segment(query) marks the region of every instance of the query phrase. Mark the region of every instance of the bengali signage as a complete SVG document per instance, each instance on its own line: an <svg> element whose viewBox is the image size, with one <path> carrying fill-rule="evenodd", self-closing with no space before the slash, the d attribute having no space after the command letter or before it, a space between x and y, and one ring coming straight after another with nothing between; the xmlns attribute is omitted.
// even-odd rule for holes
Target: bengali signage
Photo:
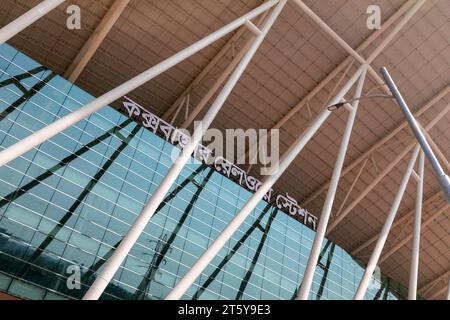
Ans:
<svg viewBox="0 0 450 320"><path fill-rule="evenodd" d="M179 148L183 149L190 141L190 137L177 128L150 112L129 98L125 97L126 100L122 103L123 109L120 111L126 112L128 116L155 134ZM200 144L194 152L193 156L198 160L213 167L219 173L230 179L249 191L254 193L262 186L262 182L254 177L248 174L242 169L221 156L213 157L212 151ZM312 229L316 231L317 218L305 209L300 207L295 199L291 197L286 193L285 195L279 194L277 196L272 188L264 195L263 199Z"/></svg>

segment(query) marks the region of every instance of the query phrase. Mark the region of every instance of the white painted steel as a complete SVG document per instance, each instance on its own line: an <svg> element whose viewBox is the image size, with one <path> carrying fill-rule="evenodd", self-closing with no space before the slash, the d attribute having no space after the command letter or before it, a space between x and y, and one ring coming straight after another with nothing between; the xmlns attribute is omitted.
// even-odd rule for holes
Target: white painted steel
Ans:
<svg viewBox="0 0 450 320"><path fill-rule="evenodd" d="M281 12L287 0L281 0L270 15L265 24L260 35L256 37L252 45L232 74L222 90L204 117L200 126L195 129L192 137L172 166L139 215L134 223L111 256L106 262L101 272L98 274L96 279L83 298L83 300L95 300L99 298L123 262L141 234L151 218L163 200L165 196L198 145L199 145L204 134L218 113L248 65L278 16Z"/></svg>
<svg viewBox="0 0 450 320"><path fill-rule="evenodd" d="M390 231L408 183L411 176L412 171L420 150L420 146L418 144L414 150L399 188L391 208L388 214L374 249L367 265L364 273L354 297L355 300L363 300L368 288L370 281L378 263L379 258L381 254Z"/></svg>
<svg viewBox="0 0 450 320"><path fill-rule="evenodd" d="M95 99L95 100L37 131L0 152L0 166L4 165L27 152L42 143L97 111L147 82L175 65L191 56L242 25L248 20L257 16L278 3L278 0L270 0L241 17L174 55L140 74L101 96Z"/></svg>
<svg viewBox="0 0 450 320"><path fill-rule="evenodd" d="M320 217L319 222L306 268L297 298L299 300L307 300L309 295L321 249L334 201L346 154L359 104L359 100L355 100L352 105L353 108L348 117L346 129L345 129L340 147L331 179L330 185ZM361 95L366 75L366 69L360 77L354 96L355 99L360 97Z"/></svg>
<svg viewBox="0 0 450 320"><path fill-rule="evenodd" d="M52 10L65 1L66 0L45 0L8 24L0 29L0 45L4 43L17 34L29 26Z"/></svg>

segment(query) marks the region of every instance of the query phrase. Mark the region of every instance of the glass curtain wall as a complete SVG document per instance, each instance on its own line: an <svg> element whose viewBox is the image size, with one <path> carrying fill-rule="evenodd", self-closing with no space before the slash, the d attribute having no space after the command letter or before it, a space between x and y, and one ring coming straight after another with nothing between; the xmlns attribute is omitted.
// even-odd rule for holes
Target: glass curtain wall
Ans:
<svg viewBox="0 0 450 320"><path fill-rule="evenodd" d="M81 299L105 261L111 254L167 172L171 162L172 145L136 123L112 107L105 108L64 131L23 156L0 168L0 290L21 297L32 299ZM250 197L251 193L204 164L193 161L183 171L103 295L102 299L163 299ZM312 230L263 200L186 294L184 299L293 299L302 279L314 235ZM3 149L95 98L5 43L0 48L0 148ZM324 245L312 288L311 299L352 299L363 272L363 265L334 243L327 241ZM371 284L366 299L403 299L407 291L383 275L378 275ZM78 274L81 281L80 289L70 285Z"/></svg>

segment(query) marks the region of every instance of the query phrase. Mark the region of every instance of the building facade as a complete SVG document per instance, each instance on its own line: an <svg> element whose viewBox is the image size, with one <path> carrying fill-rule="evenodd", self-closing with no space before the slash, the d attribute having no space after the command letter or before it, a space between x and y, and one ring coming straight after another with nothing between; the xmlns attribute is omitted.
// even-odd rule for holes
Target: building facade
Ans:
<svg viewBox="0 0 450 320"><path fill-rule="evenodd" d="M171 154L176 147L115 108L106 107L0 169L0 291L28 299L80 299L94 279L95 275L120 241L166 173L171 163ZM193 159L185 168L101 298L108 299L163 299L250 197L252 193L209 166ZM311 228L268 202L262 201L186 294L184 299L293 299L301 282L314 236ZM87 93L5 43L0 48L0 106L2 114L0 121L0 145L2 149L94 99ZM332 241L325 241L311 291L310 299L352 299L365 267ZM408 291L381 273L376 273L365 299L404 299ZM77 275L81 283L81 287L70 285Z"/></svg>

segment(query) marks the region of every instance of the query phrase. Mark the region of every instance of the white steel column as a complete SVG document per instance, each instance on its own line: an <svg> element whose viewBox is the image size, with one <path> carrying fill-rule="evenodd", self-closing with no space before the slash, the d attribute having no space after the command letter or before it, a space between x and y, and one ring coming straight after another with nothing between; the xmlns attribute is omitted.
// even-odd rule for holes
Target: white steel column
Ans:
<svg viewBox="0 0 450 320"><path fill-rule="evenodd" d="M410 127L413 132L415 137L421 146L437 178L446 197L448 202L450 203L450 178L443 169L440 163L429 144L419 124L413 115L400 92L397 87L388 71L385 67L381 67L381 72L396 101L403 113Z"/></svg>
<svg viewBox="0 0 450 320"><path fill-rule="evenodd" d="M416 300L417 292L418 269L419 263L420 236L422 208L424 176L424 153L421 149L419 157L418 171L419 179L417 185L416 205L415 212L414 224L413 233L413 242L411 258L410 272L408 292L408 300Z"/></svg>
<svg viewBox="0 0 450 320"><path fill-rule="evenodd" d="M330 216L334 201L338 185L339 180L344 162L354 123L359 103L359 100L355 100L352 104L352 109L348 116L347 125L342 140L331 179L331 181L322 211L319 219L319 223L308 260L307 265L297 298L299 300L307 300L308 298L321 248ZM366 75L366 71L365 70L360 77L354 96L355 99L360 99Z"/></svg>
<svg viewBox="0 0 450 320"><path fill-rule="evenodd" d="M350 60L352 56L358 55L356 51L361 51L371 45L380 34L380 33L391 25L395 19L405 12L410 4L409 2L405 2L401 8L390 18L386 22L381 29L369 36L355 51L345 43L346 42L327 26L323 29L327 32L331 30L330 34L339 42L341 46L352 54L346 59L315 88L280 120L274 125L272 129L278 129L290 119L315 95L332 79L345 67L345 63ZM384 49L387 45L409 21L426 1L420 0L410 9L408 11L399 22L380 43L366 60L369 66L376 58ZM303 202L302 206L306 206L314 199L322 193L328 187L330 182L323 186L316 192ZM343 175L350 171L350 167L356 165L361 161L361 157L356 161L352 162L352 164L343 170ZM312 13L311 17L319 23L322 27L325 24L318 21L321 19L310 10L307 10ZM386 88L383 81L383 89L386 90ZM298 6L299 2L295 1ZM245 160L245 153L243 158ZM376 77L380 78L377 74Z"/></svg>
<svg viewBox="0 0 450 320"><path fill-rule="evenodd" d="M325 78L311 91L298 103L271 128L274 129L279 129L290 119L305 106L306 102L310 100L319 92L340 72L345 69L346 66L353 58L349 56L344 60ZM408 1L403 4L401 8L397 11L388 19L383 23L382 28L377 30L371 34L368 38L364 40L361 44L356 50L357 52L361 52L369 47L373 43L374 43L381 34L386 30L403 14L407 11L411 4L409 1ZM400 20L405 22L405 19Z"/></svg>
<svg viewBox="0 0 450 320"><path fill-rule="evenodd" d="M358 254L377 240L377 235L375 235L357 247L356 249L352 250L351 254L352 256L356 256ZM415 209L413 209L405 214L394 223L392 227L396 227L401 225L408 224L410 219L411 219L411 215L414 215ZM441 197L441 191L438 191L431 196L426 200L423 203L423 207L433 202Z"/></svg>
<svg viewBox="0 0 450 320"><path fill-rule="evenodd" d="M409 234L405 238L401 240L397 239L397 241L395 245L391 248L383 255L380 257L379 262L380 264L387 260L387 259L395 253L402 247L406 244L413 238L413 234ZM431 216L426 219L423 220L421 224L421 232L423 232L438 218L443 214L445 214L448 209L450 208L450 204L447 203L437 211L431 215Z"/></svg>
<svg viewBox="0 0 450 320"><path fill-rule="evenodd" d="M112 90L97 98L93 101L86 105L48 125L0 152L0 166L4 165L54 136L62 131L78 122L112 102L147 82L175 65L196 53L211 44L225 35L243 25L246 21L255 17L269 9L279 2L279 0L270 0L253 10L204 38L151 68L138 75Z"/></svg>
<svg viewBox="0 0 450 320"><path fill-rule="evenodd" d="M352 171L355 167L384 145L390 140L403 130L407 128L408 124L405 120L402 123L395 127L395 129L390 132L381 139L379 140L369 148L360 156L343 169L342 175L347 174ZM414 116L418 117L422 115L426 112L442 99L446 97L450 92L450 85L442 90L422 107L418 109ZM318 188L316 191L303 202L303 206L306 206L318 197L322 192L326 190L329 185L329 181L327 183ZM414 142L413 136L409 141Z"/></svg>
<svg viewBox="0 0 450 320"><path fill-rule="evenodd" d="M44 0L38 5L34 7L24 14L0 29L0 45L4 43L11 38L29 26L40 18L45 15L52 10L65 1L66 0Z"/></svg>
<svg viewBox="0 0 450 320"><path fill-rule="evenodd" d="M358 61L363 64L368 64L368 71L378 84L388 93L390 92L386 87L382 78L378 74L370 65L371 61L367 61L358 53L352 48L331 28L317 15L306 5L300 0L293 0L294 3L299 7L313 20L329 35L349 54ZM420 0L424 3L426 1L424 0ZM417 9L421 7L419 6Z"/></svg>
<svg viewBox="0 0 450 320"><path fill-rule="evenodd" d="M194 131L192 138L182 151L181 154L172 166L167 174L151 197L149 201L112 255L106 262L102 271L98 274L96 279L84 297L83 300L95 300L99 298L113 277L153 215L163 200L165 196L194 151L201 141L204 134L225 102L227 98L238 81L275 21L281 12L287 1L288 0L281 0L270 15L261 31L261 34L257 36L249 50L243 58L206 114L201 123Z"/></svg>
<svg viewBox="0 0 450 320"><path fill-rule="evenodd" d="M95 53L115 23L127 6L130 0L115 0L115 1L110 8L94 31L70 65L63 76L71 82L75 82Z"/></svg>
<svg viewBox="0 0 450 320"><path fill-rule="evenodd" d="M416 145L399 188L399 189L394 199L394 201L381 232L366 268L354 298L356 300L360 300L364 299L368 286L377 265L380 256L394 220L402 199L419 153L420 149L420 145Z"/></svg>
<svg viewBox="0 0 450 320"><path fill-rule="evenodd" d="M279 129L296 114L319 92L333 79L342 71L346 68L347 65L353 60L352 56L348 56L311 91L299 102L295 106L290 109L288 113L283 116L271 129ZM400 8L383 23L382 27L374 32L359 45L356 51L360 52L364 50L368 47L386 30L411 7L413 1L406 1ZM405 17L399 22L403 25L411 18L409 17ZM238 161L238 163L243 163L246 157L247 153L244 153L242 157ZM328 184L319 192L321 192L327 188L329 184ZM391 31L395 34L399 31L396 30ZM306 206L306 202L301 205ZM345 175L345 168L343 173Z"/></svg>
<svg viewBox="0 0 450 320"><path fill-rule="evenodd" d="M413 139L400 153L398 153L397 157L388 164L377 177L375 177L369 185L362 191L358 195L342 212L339 216L335 218L329 226L326 234L330 234L338 225L357 205L384 177L402 160L404 156L405 156L413 149L417 142L417 140ZM425 130L429 130L435 126L450 110L450 104L448 104L425 126Z"/></svg>
<svg viewBox="0 0 450 320"><path fill-rule="evenodd" d="M400 241L399 236L394 243L396 244L389 248L389 250L381 256L379 260L379 264L381 264L389 258L405 245L414 238L412 232ZM450 204L447 203L437 211L427 218L422 220L421 225L421 233L425 231L428 227L430 227L432 223L442 215L445 214L450 207Z"/></svg>
<svg viewBox="0 0 450 320"><path fill-rule="evenodd" d="M249 215L263 198L273 185L288 167L329 116L332 112L325 108L313 122L288 150L283 156L280 161L279 167L272 174L265 177L261 186L253 195L249 200L206 251L196 262L183 278L177 284L165 299L170 300L180 299L187 290L213 259ZM341 101L344 96L367 68L367 65L362 65L330 103L331 106Z"/></svg>

